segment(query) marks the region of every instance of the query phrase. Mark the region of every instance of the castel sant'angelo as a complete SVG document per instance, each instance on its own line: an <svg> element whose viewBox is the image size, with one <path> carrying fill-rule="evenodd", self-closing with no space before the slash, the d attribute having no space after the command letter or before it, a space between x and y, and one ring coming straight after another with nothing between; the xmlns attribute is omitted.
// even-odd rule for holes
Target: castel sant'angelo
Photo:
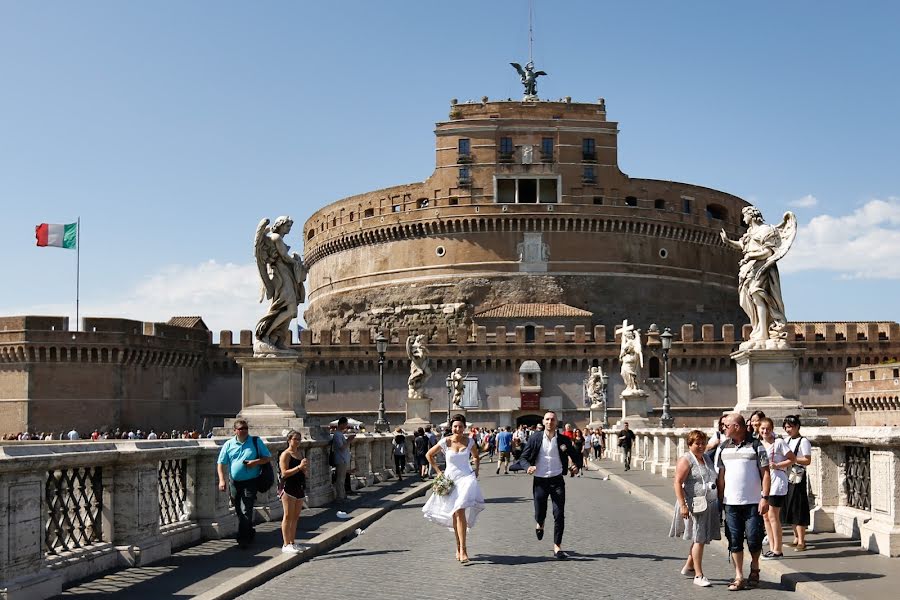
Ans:
<svg viewBox="0 0 900 600"><path fill-rule="evenodd" d="M294 345L305 370L305 399L310 418L325 420L344 413L371 424L378 407L378 356L373 339L379 330L389 337L384 378L387 413L390 423L403 423L410 365L405 346L409 334L424 335L434 375L425 383L436 424L446 417L448 391L444 379L457 367L466 375L465 404L472 423L492 426L536 421L544 408L561 411L561 420L584 425L589 419L584 386L590 367L599 366L609 375L608 402L611 422L620 416L620 344L616 329L626 319L641 331L644 348L643 388L648 393L647 418L658 419L663 396L660 332L668 326L676 336L669 356L671 405L676 425L710 424L719 413L735 406L736 370L731 355L750 331L737 294L737 268L741 253L721 240L721 229L733 240L745 231L741 212L748 204L737 196L697 185L629 176L618 168L618 122L608 120L605 102L544 101L533 95L521 100L451 101L448 118L435 126L435 170L427 179L338 200L316 211L303 227L303 262L308 270L306 328ZM211 426L241 411L241 372L234 359L253 356L252 323L237 335L223 330L216 345L201 318L176 318L167 325L105 318L85 318L76 334L62 317L4 317L0 319L0 422L4 431L139 427L160 429ZM799 350L799 401L837 425L880 420L899 407L895 391L844 402L846 368L897 360L900 355L900 326L894 322L790 323L786 327L787 342Z"/></svg>

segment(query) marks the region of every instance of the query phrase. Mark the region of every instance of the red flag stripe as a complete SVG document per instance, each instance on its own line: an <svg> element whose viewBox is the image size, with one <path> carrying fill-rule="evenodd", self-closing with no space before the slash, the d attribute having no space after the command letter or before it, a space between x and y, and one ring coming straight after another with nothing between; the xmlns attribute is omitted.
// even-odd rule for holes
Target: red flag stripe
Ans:
<svg viewBox="0 0 900 600"><path fill-rule="evenodd" d="M47 246L48 242L48 232L49 228L47 223L43 223L35 227L35 233L37 242L36 246Z"/></svg>

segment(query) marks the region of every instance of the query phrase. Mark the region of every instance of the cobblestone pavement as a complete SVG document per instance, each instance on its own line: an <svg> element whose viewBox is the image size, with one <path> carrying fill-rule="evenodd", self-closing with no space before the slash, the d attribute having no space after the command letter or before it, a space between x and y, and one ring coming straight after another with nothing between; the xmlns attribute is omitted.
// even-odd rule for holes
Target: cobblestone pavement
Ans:
<svg viewBox="0 0 900 600"><path fill-rule="evenodd" d="M331 552L303 564L241 597L249 599L266 599L299 595L312 598L354 596L374 600L413 592L415 598L441 600L461 594L478 599L506 599L519 596L547 598L552 594L580 592L591 598L664 598L723 594L734 572L724 552L708 545L704 563L706 575L713 583L713 588L701 589L679 573L688 551L688 542L667 537L669 522L658 510L623 492L593 472L567 480L566 530L563 547L571 553L568 562L552 559L552 516L548 516L546 535L541 543L534 538L530 475L496 475L490 463L484 464L481 485L488 504L468 540L471 563L461 566L454 558L453 533L423 520L421 508L426 498L414 500L388 514L358 537ZM764 579L760 589L751 592L755 599L800 596Z"/></svg>

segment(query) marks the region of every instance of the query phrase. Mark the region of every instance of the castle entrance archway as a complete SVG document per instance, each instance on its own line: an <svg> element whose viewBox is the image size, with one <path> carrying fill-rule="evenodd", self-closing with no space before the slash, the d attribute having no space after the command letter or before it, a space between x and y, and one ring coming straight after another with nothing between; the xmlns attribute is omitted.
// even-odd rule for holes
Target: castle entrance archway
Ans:
<svg viewBox="0 0 900 600"><path fill-rule="evenodd" d="M516 420L516 426L518 427L524 424L525 425L530 428L531 427L541 423L543 418L543 414L525 414L517 417Z"/></svg>

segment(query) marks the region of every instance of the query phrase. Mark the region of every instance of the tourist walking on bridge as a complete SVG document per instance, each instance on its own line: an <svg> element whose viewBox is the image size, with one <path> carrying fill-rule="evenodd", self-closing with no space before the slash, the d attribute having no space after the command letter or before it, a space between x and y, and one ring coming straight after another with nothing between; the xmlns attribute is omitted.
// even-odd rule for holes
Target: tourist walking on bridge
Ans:
<svg viewBox="0 0 900 600"><path fill-rule="evenodd" d="M561 560L568 557L561 547L565 523L565 473L569 468L569 461L572 461L571 473L580 473L578 466L581 457L576 451L571 439L557 431L558 422L555 412L549 410L543 417L544 432L531 435L522 453L522 460L528 463L527 473L534 476L533 489L534 516L536 524L535 534L538 540L543 539L548 497L551 501L554 523L554 557Z"/></svg>
<svg viewBox="0 0 900 600"><path fill-rule="evenodd" d="M764 529L762 519L769 507L770 482L769 461L764 447L759 441L750 437L745 420L739 413L726 415L725 424L729 437L719 446L717 457L719 498L724 504L728 545L735 567L735 578L727 588L732 591L741 590L758 585L760 573L759 564ZM751 555L750 574L745 579L743 570L744 542L745 538Z"/></svg>
<svg viewBox="0 0 900 600"><path fill-rule="evenodd" d="M808 439L800 435L801 422L799 415L790 415L784 418L783 427L790 438L787 442L789 448L795 456L795 463L790 468L788 493L785 498L785 504L782 516L782 523L793 526L794 540L790 545L798 552L806 551L806 529L810 523L810 511L807 487L807 479L806 468L811 462L811 445Z"/></svg>
<svg viewBox="0 0 900 600"><path fill-rule="evenodd" d="M695 585L708 588L711 584L704 574L702 564L705 545L711 541L721 539L719 510L717 501L716 476L711 459L704 453L708 438L706 434L699 430L692 430L687 437L688 452L678 460L675 473L674 488L676 499L674 519L669 533L669 537L680 537L691 542L689 554L681 573L688 576L693 575Z"/></svg>
<svg viewBox="0 0 900 600"><path fill-rule="evenodd" d="M770 549L762 555L763 560L771 560L783 558L782 543L782 524L780 518L780 513L784 504L789 485L787 471L794 462L794 454L783 439L775 437L773 420L764 416L760 420L759 427L760 439L764 446L768 455L771 481L769 503L769 509L764 519Z"/></svg>
<svg viewBox="0 0 900 600"><path fill-rule="evenodd" d="M450 419L451 435L443 438L432 448L428 451L427 458L437 475L435 484L439 484L442 479L449 479L452 483L450 489L442 493L435 489L422 509L425 519L454 530L456 542L456 560L466 564L469 560L467 549L467 530L475 525L478 515L484 508L485 502L477 480L480 464L480 449L473 438L466 434L466 423L465 416L458 414ZM442 473L436 459L437 452L445 452L446 468ZM474 470L470 462L470 457L474 463Z"/></svg>
<svg viewBox="0 0 900 600"><path fill-rule="evenodd" d="M243 419L237 419L234 423L235 436L227 440L221 448L217 462L218 486L219 491L226 491L226 483L225 468L228 464L230 478L229 491L231 500L238 518L237 542L241 548L246 548L252 540L255 534L253 527L254 505L257 493L257 478L260 474L260 466L271 462L271 455L267 447L258 437L249 435L248 422Z"/></svg>

